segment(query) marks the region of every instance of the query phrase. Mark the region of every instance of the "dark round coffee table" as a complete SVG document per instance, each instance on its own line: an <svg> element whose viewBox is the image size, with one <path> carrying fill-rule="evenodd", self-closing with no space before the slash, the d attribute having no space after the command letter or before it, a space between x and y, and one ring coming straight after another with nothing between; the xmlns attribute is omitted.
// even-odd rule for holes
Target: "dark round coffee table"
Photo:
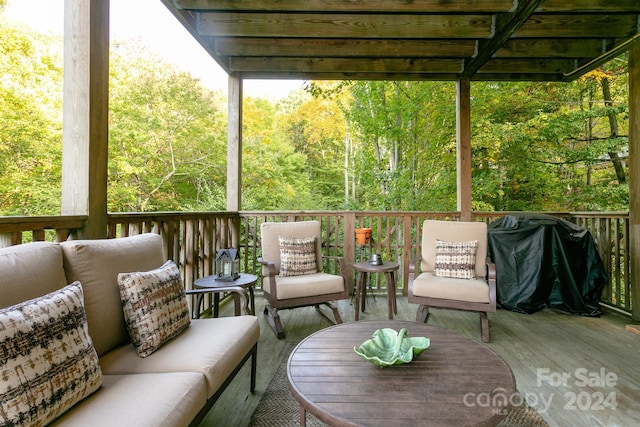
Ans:
<svg viewBox="0 0 640 427"><path fill-rule="evenodd" d="M311 335L298 344L289 357L287 364L287 374L291 392L300 405L300 425L305 426L307 411L323 422L332 426L495 426L508 414L510 402L515 402L516 384L511 369L499 355L482 343L445 328L412 322L388 320L375 320L345 323L330 327ZM360 358L353 349L371 337L374 331L381 328L407 329L410 337L424 336L430 339L430 346L408 364L380 368Z"/></svg>
<svg viewBox="0 0 640 427"><path fill-rule="evenodd" d="M251 314L255 314L255 305L254 292L253 288L257 281L257 276L246 273L240 273L240 277L234 281L221 281L215 280L216 276L212 275L197 279L194 282L194 288L197 289L223 287L230 287L235 286L248 289L249 294L249 301ZM220 293L214 293L213 310L213 317L219 317L219 305ZM236 298L234 301L235 307L235 316L240 315L240 306L239 302ZM203 294L198 294L196 305L198 311L203 299Z"/></svg>

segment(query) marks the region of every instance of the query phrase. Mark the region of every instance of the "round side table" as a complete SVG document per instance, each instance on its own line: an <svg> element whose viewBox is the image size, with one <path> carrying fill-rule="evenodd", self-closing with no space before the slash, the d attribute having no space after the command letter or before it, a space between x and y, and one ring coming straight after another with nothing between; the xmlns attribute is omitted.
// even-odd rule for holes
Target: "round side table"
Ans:
<svg viewBox="0 0 640 427"><path fill-rule="evenodd" d="M355 320L359 321L359 314L360 308L364 313L366 300L366 281L368 273L384 273L386 278L387 284L388 318L393 319L394 312L397 315L396 288L395 273L399 268L398 262L385 262L380 265L374 265L366 261L353 264L354 269L358 272L358 278L355 293ZM362 296L361 309L360 306L360 296Z"/></svg>
<svg viewBox="0 0 640 427"><path fill-rule="evenodd" d="M245 273L240 273L240 277L234 281L219 281L215 280L216 276L212 275L197 279L194 282L194 288L198 289L236 286L247 289L249 293L249 301L251 313L255 315L255 303L253 287L257 281L257 276ZM213 315L216 319L219 315L219 307L220 293L214 293L213 311ZM235 314L236 316L240 315L240 305L238 300L234 298L235 310ZM199 310L204 297L200 293L197 298L197 310Z"/></svg>

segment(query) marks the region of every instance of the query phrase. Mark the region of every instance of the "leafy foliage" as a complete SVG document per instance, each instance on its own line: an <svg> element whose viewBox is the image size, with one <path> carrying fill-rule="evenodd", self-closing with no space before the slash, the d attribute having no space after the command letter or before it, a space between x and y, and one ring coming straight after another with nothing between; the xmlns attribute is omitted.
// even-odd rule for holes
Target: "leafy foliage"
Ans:
<svg viewBox="0 0 640 427"><path fill-rule="evenodd" d="M246 98L243 105L242 204L246 210L304 209L349 209L447 211L456 210L456 147L455 84L451 82L342 82L308 82L307 91L293 92L280 101ZM474 210L628 210L628 130L626 57L622 57L570 84L472 82L472 177ZM199 81L139 47L135 41L113 42L110 63L109 183L108 202L110 211L223 210L226 205L226 154L227 132L226 101L221 94L204 88ZM62 70L62 41L0 22L0 171L0 215L56 214L60 211Z"/></svg>

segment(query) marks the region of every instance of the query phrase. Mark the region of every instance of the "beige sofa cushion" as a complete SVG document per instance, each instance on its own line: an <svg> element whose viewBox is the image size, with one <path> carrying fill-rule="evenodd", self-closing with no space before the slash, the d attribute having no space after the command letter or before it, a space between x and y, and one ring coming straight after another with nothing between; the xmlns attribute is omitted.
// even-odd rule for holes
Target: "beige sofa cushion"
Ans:
<svg viewBox="0 0 640 427"><path fill-rule="evenodd" d="M137 271L146 271L159 267L165 262L162 239L158 234L148 233L129 237L113 239L67 241L60 244L63 252L64 267L68 281L80 281L83 287L85 296L85 306L89 327L89 332L99 356L101 356L112 349L129 342L130 338L126 328L117 279L119 273Z"/></svg>
<svg viewBox="0 0 640 427"><path fill-rule="evenodd" d="M14 305L27 300L42 296L67 285L71 281L67 281L63 267L62 251L59 244L48 242L33 242L0 249L0 282L1 286L0 297L0 308Z"/></svg>
<svg viewBox="0 0 640 427"><path fill-rule="evenodd" d="M413 286L413 293L415 296L454 300L459 301L486 303L490 303L489 291L489 287L484 278L466 279L439 277L429 272L423 272L414 279Z"/></svg>
<svg viewBox="0 0 640 427"><path fill-rule="evenodd" d="M105 375L101 389L75 406L51 424L50 427L181 427L186 427L206 403L206 383L203 375L191 372L179 373L124 375Z"/></svg>
<svg viewBox="0 0 640 427"><path fill-rule="evenodd" d="M242 359L258 340L260 333L258 321L255 316L238 316L207 319L195 319L191 321L191 326L167 343L158 351L145 358L138 357L132 344L120 347L103 356L100 361L104 375L119 375L135 373L196 372L205 375L207 383L207 396L210 397L216 392Z"/></svg>

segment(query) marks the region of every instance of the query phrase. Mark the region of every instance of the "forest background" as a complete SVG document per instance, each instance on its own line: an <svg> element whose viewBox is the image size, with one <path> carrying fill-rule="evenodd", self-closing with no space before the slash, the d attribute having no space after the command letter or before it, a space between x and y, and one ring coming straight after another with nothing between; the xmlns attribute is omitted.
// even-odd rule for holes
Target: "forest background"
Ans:
<svg viewBox="0 0 640 427"><path fill-rule="evenodd" d="M243 102L242 203L243 210L351 210L456 211L456 90L454 82L308 82L305 90L293 92L279 101L246 97ZM522 83L472 82L472 185L473 209L481 211L628 211L627 61L624 55L573 83ZM112 41L110 64L108 208L110 212L195 211L224 210L226 205L226 144L227 138L226 95L205 88L201 82L132 42ZM6 23L0 16L0 215L56 215L60 214L62 131L62 39Z"/></svg>

